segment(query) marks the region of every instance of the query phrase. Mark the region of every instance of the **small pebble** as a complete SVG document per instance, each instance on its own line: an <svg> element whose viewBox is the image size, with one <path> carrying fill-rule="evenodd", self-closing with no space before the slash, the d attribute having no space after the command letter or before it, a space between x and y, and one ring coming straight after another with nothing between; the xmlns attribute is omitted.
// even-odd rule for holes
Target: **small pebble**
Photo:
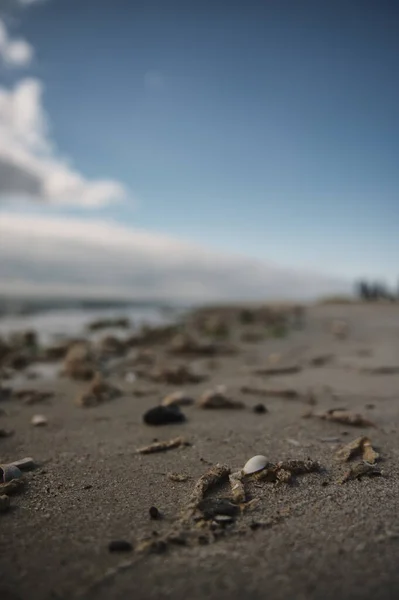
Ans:
<svg viewBox="0 0 399 600"><path fill-rule="evenodd" d="M128 552L132 551L133 548L131 543L125 540L113 540L115 541L111 541L108 545L108 548L109 552Z"/></svg>
<svg viewBox="0 0 399 600"><path fill-rule="evenodd" d="M31 424L34 426L45 426L49 423L48 422L47 418L43 415L34 415L31 420Z"/></svg>
<svg viewBox="0 0 399 600"><path fill-rule="evenodd" d="M161 517L161 515L158 509L154 506L151 506L149 510L150 518L156 520L160 519Z"/></svg>
<svg viewBox="0 0 399 600"><path fill-rule="evenodd" d="M167 424L177 423L181 423L186 420L185 416L177 406L158 406L148 410L143 416L143 420L145 424L150 425L155 425L155 426Z"/></svg>
<svg viewBox="0 0 399 600"><path fill-rule="evenodd" d="M261 403L257 404L253 407L253 412L257 414L264 414L268 412L268 409Z"/></svg>
<svg viewBox="0 0 399 600"><path fill-rule="evenodd" d="M0 495L0 513L5 512L9 509L10 505L10 500L8 496L6 495Z"/></svg>

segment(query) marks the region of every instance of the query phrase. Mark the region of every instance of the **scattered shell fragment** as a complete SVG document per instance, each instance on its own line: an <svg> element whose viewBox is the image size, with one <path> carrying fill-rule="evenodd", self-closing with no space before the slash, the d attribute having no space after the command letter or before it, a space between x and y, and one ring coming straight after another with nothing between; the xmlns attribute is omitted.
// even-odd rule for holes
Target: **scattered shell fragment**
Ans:
<svg viewBox="0 0 399 600"><path fill-rule="evenodd" d="M364 417L360 414L349 411L349 410L337 408L338 409L331 409L323 413L316 413L313 415L322 419L327 420L338 422L347 425L362 427L377 427L374 423Z"/></svg>
<svg viewBox="0 0 399 600"><path fill-rule="evenodd" d="M31 420L31 424L34 426L39 427L46 426L48 423L48 418L43 415L37 414L39 415L34 415Z"/></svg>
<svg viewBox="0 0 399 600"><path fill-rule="evenodd" d="M369 439L366 439L363 444L363 460L370 464L374 464L378 460L380 456L378 452L376 452L374 448L373 448Z"/></svg>
<svg viewBox="0 0 399 600"><path fill-rule="evenodd" d="M245 406L242 402L238 401L232 400L227 396L223 390L217 389L205 392L198 400L197 405L204 409L241 409Z"/></svg>
<svg viewBox="0 0 399 600"><path fill-rule="evenodd" d="M229 482L230 482L233 499L238 505L244 503L246 499L246 495L243 480L243 475L242 471L238 471L229 475Z"/></svg>
<svg viewBox="0 0 399 600"><path fill-rule="evenodd" d="M0 483L7 483L15 479L15 480L23 477L21 470L13 464L0 465Z"/></svg>
<svg viewBox="0 0 399 600"><path fill-rule="evenodd" d="M374 465L364 462L360 462L350 467L340 480L340 483L344 483L350 480L361 479L362 476L381 476L383 471Z"/></svg>
<svg viewBox="0 0 399 600"><path fill-rule="evenodd" d="M138 453L143 454L148 454L166 451L172 449L177 448L181 446L186 446L190 444L182 437L178 437L171 440L162 442L156 442L149 445L141 448L137 450Z"/></svg>
<svg viewBox="0 0 399 600"><path fill-rule="evenodd" d="M7 495L3 494L1 495L0 496L0 513L6 512L9 509L10 505L10 499Z"/></svg>
<svg viewBox="0 0 399 600"><path fill-rule="evenodd" d="M260 471L264 469L268 465L268 461L266 457L262 455L256 455L249 459L244 466L242 471L246 475L252 474Z"/></svg>
<svg viewBox="0 0 399 600"><path fill-rule="evenodd" d="M167 474L168 479L174 482L186 482L189 478L189 476L182 473L181 473L172 472Z"/></svg>
<svg viewBox="0 0 399 600"><path fill-rule="evenodd" d="M192 398L182 391L177 391L167 395L162 401L162 406L188 406L194 404L194 399Z"/></svg>

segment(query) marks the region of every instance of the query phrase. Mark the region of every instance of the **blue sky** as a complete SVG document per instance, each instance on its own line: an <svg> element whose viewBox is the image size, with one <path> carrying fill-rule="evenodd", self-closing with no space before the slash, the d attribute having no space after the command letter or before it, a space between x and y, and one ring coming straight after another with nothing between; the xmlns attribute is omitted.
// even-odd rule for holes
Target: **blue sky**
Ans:
<svg viewBox="0 0 399 600"><path fill-rule="evenodd" d="M107 220L130 227L159 233L214 249L339 277L380 276L394 282L399 274L396 258L399 254L399 166L399 5L385 0L341 1L198 2L105 0L44 0L23 8L10 0L5 22L11 35L23 36L33 47L36 55L27 68L0 70L0 81L8 90L27 75L43 83L42 103L50 125L50 136L62 156L67 156L86 179L114 179L128 190L125 201L88 209L72 202L68 206L24 205L23 211L56 218L64 216L88 220ZM4 211L21 213L21 207L6 200Z"/></svg>

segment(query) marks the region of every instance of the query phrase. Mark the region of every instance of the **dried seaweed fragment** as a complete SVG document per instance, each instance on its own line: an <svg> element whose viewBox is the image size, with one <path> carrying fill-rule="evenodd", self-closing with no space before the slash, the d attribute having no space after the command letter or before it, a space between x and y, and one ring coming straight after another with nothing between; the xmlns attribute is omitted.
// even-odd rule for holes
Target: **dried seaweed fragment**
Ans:
<svg viewBox="0 0 399 600"><path fill-rule="evenodd" d="M382 472L380 468L366 462L359 462L351 467L342 477L339 482L342 484L346 482L351 480L360 479L364 476L381 476Z"/></svg>
<svg viewBox="0 0 399 600"><path fill-rule="evenodd" d="M295 475L305 474L315 472L321 471L321 466L319 462L309 458L305 460L290 459L277 463L277 469L280 470L282 469L290 472Z"/></svg>
<svg viewBox="0 0 399 600"><path fill-rule="evenodd" d="M242 471L238 471L229 475L229 481L231 486L231 490L234 502L241 504L245 502L246 498L245 488L244 487Z"/></svg>
<svg viewBox="0 0 399 600"><path fill-rule="evenodd" d="M174 482L183 482L187 481L190 477L188 475L181 473L171 472L167 474L168 479Z"/></svg>
<svg viewBox="0 0 399 600"><path fill-rule="evenodd" d="M368 437L362 436L357 438L343 447L337 451L336 456L337 459L346 462L355 456L362 455L363 459L368 463L373 464L377 461L379 457L379 453L374 450Z"/></svg>
<svg viewBox="0 0 399 600"><path fill-rule="evenodd" d="M140 454L148 454L166 451L172 449L177 448L181 446L186 446L190 444L182 437L178 437L167 441L160 442L156 442L149 445L141 448L136 451Z"/></svg>
<svg viewBox="0 0 399 600"><path fill-rule="evenodd" d="M323 413L317 413L313 414L321 419L333 421L347 425L362 427L377 427L374 423L364 417L360 414L344 409L336 408L338 409L331 409Z"/></svg>
<svg viewBox="0 0 399 600"><path fill-rule="evenodd" d="M230 474L230 469L227 465L223 465L218 463L201 476L196 483L183 514L183 519L192 516L201 500L203 500L208 490L224 480L227 479Z"/></svg>
<svg viewBox="0 0 399 600"><path fill-rule="evenodd" d="M291 388L259 388L252 386L245 385L241 387L241 392L243 393L260 396L269 397L279 397L289 399L295 399L300 397L300 393L296 390Z"/></svg>

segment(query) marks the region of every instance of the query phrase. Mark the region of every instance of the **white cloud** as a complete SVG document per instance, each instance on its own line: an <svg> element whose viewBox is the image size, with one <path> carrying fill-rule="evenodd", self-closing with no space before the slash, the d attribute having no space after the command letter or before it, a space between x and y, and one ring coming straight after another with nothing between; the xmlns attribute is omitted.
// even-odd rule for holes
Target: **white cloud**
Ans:
<svg viewBox="0 0 399 600"><path fill-rule="evenodd" d="M42 96L43 90L41 82L32 78L26 78L17 83L14 89L10 90L0 87L0 180L0 198L24 197L54 204L71 204L87 207L97 207L125 197L126 191L120 183L109 180L88 180L70 165L66 159L58 155L49 135L48 119L42 105Z"/></svg>
<svg viewBox="0 0 399 600"><path fill-rule="evenodd" d="M0 212L0 287L3 292L60 293L68 295L95 295L99 297L124 297L166 299L186 301L239 300L270 298L310 298L321 294L349 291L350 285L346 282L318 274L292 270L239 256L223 255L203 247L160 234L131 229L117 224L76 219L30 216Z"/></svg>
<svg viewBox="0 0 399 600"><path fill-rule="evenodd" d="M4 22L0 19L0 60L8 67L25 67L29 65L33 59L34 53L33 47L26 41L19 38L11 39L5 26Z"/></svg>

